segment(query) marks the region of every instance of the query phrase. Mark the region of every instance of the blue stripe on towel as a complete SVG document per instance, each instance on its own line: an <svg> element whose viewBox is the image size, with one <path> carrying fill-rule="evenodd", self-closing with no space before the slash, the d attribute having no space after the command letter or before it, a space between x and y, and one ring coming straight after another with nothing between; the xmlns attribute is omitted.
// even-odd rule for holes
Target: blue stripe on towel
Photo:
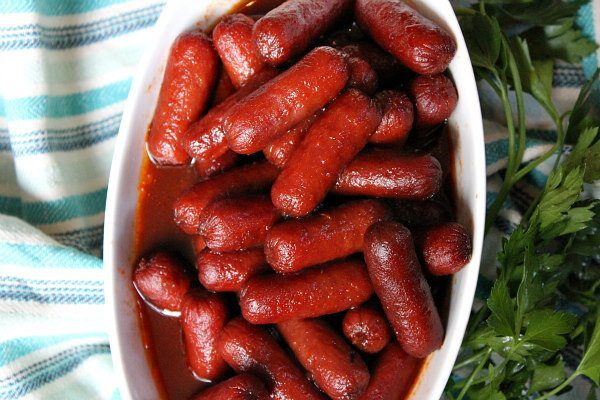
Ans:
<svg viewBox="0 0 600 400"><path fill-rule="evenodd" d="M27 97L5 100L5 109L9 120L29 120L45 118L55 118L66 117L83 114L124 101L127 97L132 79L128 78L120 81L114 82L99 88L79 93L64 95L48 95Z"/></svg>
<svg viewBox="0 0 600 400"><path fill-rule="evenodd" d="M128 2L132 0L105 0L101 1L93 0L5 0L0 3L0 14L17 13L36 13L49 16L62 16L72 14L85 13L101 9L113 5Z"/></svg>
<svg viewBox="0 0 600 400"><path fill-rule="evenodd" d="M65 375L74 369L90 357L100 354L106 354L110 353L110 347L106 344L91 344L87 345L80 345L63 352L58 355L46 360L33 367L20 371L18 375L9 377L6 382L0 381L0 399L11 400L25 395L45 384L55 380Z"/></svg>
<svg viewBox="0 0 600 400"><path fill-rule="evenodd" d="M0 252L5 258L4 263L11 265L28 267L33 268L48 269L55 268L80 270L91 269L102 269L102 261L95 257L64 246L20 243L0 243Z"/></svg>
<svg viewBox="0 0 600 400"><path fill-rule="evenodd" d="M160 14L163 5L154 5L149 7L131 11L118 16L109 18L84 25L79 25L56 28L51 28L40 25L29 25L6 28L0 31L0 51L22 50L39 48L55 50L61 50L93 44L107 39L121 36L154 25Z"/></svg>

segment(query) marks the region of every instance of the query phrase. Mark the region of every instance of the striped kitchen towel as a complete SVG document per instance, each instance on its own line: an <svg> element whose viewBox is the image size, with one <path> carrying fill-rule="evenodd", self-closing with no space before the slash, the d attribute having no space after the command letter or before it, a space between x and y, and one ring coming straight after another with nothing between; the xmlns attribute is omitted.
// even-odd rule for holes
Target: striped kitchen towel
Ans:
<svg viewBox="0 0 600 400"><path fill-rule="evenodd" d="M150 32L163 6L160 0L0 0L0 399L106 399L119 398L110 358L103 293L101 250L103 214L108 174L114 142L131 79ZM498 105L482 90L486 127L487 162L489 178L488 197L492 200L498 188L497 172L505 166L506 136L502 128ZM483 265L492 265L499 233L517 223L524 204L544 181L549 166L543 164L523 186L516 189L486 247L488 253ZM597 57L590 57L582 67L563 65L557 67L555 77L556 100L566 109L575 97L578 89L597 64ZM532 159L548 148L547 140L553 133L541 110L532 106L527 109L533 117L527 158ZM600 0L581 13L587 35L595 36L593 21L600 21Z"/></svg>
<svg viewBox="0 0 600 400"><path fill-rule="evenodd" d="M163 7L163 0L0 0L0 399L110 399L119 397L111 362L107 333L108 319L105 315L101 253L103 220L108 176L114 143L131 80L152 28Z"/></svg>

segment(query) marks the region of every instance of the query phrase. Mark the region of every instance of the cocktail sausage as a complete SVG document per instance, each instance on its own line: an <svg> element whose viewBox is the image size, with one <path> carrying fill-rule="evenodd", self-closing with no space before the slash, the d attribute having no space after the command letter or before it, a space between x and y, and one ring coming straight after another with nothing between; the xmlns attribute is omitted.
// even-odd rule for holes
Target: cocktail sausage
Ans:
<svg viewBox="0 0 600 400"><path fill-rule="evenodd" d="M404 398L408 393L420 367L420 361L404 352L400 346L396 341L391 341L381 353L377 361L368 386L360 400L396 400Z"/></svg>
<svg viewBox="0 0 600 400"><path fill-rule="evenodd" d="M194 166L196 170L198 177L202 180L218 174L227 170L235 166L240 160L241 156L229 150L228 149L225 153L213 160L200 160L196 159Z"/></svg>
<svg viewBox="0 0 600 400"><path fill-rule="evenodd" d="M306 379L304 375L270 334L260 327L251 324L240 318L235 318L226 325L219 338L219 351L226 362L238 373L247 372L253 373L263 379L271 393L271 400L304 400L323 399L318 390Z"/></svg>
<svg viewBox="0 0 600 400"><path fill-rule="evenodd" d="M456 52L456 44L453 38L444 30L436 24L420 14L402 0L357 0L355 6L355 18L359 26L367 33L384 49L393 55L403 64L419 74L432 74L439 73L445 70Z"/></svg>
<svg viewBox="0 0 600 400"><path fill-rule="evenodd" d="M310 374L319 387L331 398L336 400L357 399L365 389L369 381L369 372L366 365L360 356L336 333L323 321L317 319L300 319L277 323L277 328L300 363Z"/></svg>
<svg viewBox="0 0 600 400"><path fill-rule="evenodd" d="M273 185L271 192L273 204L284 213L296 217L307 215L321 202L334 184L340 172L365 145L372 134L380 123L381 115L373 101L361 92L351 88L335 100L319 118L315 121Z"/></svg>
<svg viewBox="0 0 600 400"><path fill-rule="evenodd" d="M348 84L348 87L360 90L369 95L373 95L377 89L378 85L378 77L376 72L369 63L366 57L353 46L349 45L339 49L348 55L348 62L350 70L350 76Z"/></svg>
<svg viewBox="0 0 600 400"><path fill-rule="evenodd" d="M406 352L414 357L423 358L441 346L444 334L441 320L431 294L430 288L422 272L418 261L410 231L400 223L390 222L380 222L371 226L365 236L364 255L375 291L380 300L386 315L402 347Z"/></svg>
<svg viewBox="0 0 600 400"><path fill-rule="evenodd" d="M433 157L429 155L410 156L402 155L397 151L392 149L372 149L360 153L339 175L335 185L334 192L339 194L394 198L410 200L424 200L430 198L440 190L442 182L442 172L439 162Z"/></svg>
<svg viewBox="0 0 600 400"><path fill-rule="evenodd" d="M371 137L369 141L374 144L387 145L402 145L406 140L412 128L414 119L414 107L408 96L404 92L392 90L386 90L376 94L375 99L382 112L382 120L376 131Z"/></svg>
<svg viewBox="0 0 600 400"><path fill-rule="evenodd" d="M191 399L194 400L265 400L269 398L269 394L263 382L256 376L249 374L240 374L219 383L203 391Z"/></svg>
<svg viewBox="0 0 600 400"><path fill-rule="evenodd" d="M207 249L200 253L196 260L196 267L198 271L198 277L202 285L207 289L214 292L237 292L248 279L253 276L269 270L262 248L247 249L249 250L224 253L215 252Z"/></svg>
<svg viewBox="0 0 600 400"><path fill-rule="evenodd" d="M320 113L319 111L317 113L301 122L283 134L277 137L268 144L263 150L266 159L279 168L283 168L291 156L292 152L296 149Z"/></svg>
<svg viewBox="0 0 600 400"><path fill-rule="evenodd" d="M170 312L179 312L181 307L181 302L185 294L191 286L191 278L187 272L187 268L183 260L178 256L172 253L162 251L158 251L148 256L141 258L134 272L133 282L136 289L140 295L145 300L158 309Z"/></svg>
<svg viewBox="0 0 600 400"><path fill-rule="evenodd" d="M271 68L264 68L253 76L247 84L210 110L207 114L198 121L191 125L184 135L181 142L183 146L189 154L197 160L204 161L210 161L219 157L228 151L228 146L223 129L223 122L227 114L231 108L263 84L277 75L279 72Z"/></svg>
<svg viewBox="0 0 600 400"><path fill-rule="evenodd" d="M235 197L216 200L205 207L200 217L199 233L203 237L207 247L214 251L226 252L243 250L263 244L268 231L280 217L279 211L275 209L267 195Z"/></svg>
<svg viewBox="0 0 600 400"><path fill-rule="evenodd" d="M193 235L199 233L200 215L206 206L215 199L230 195L237 195L257 192L269 188L279 172L278 168L265 161L263 161L233 169L196 184L190 189L180 195L174 203L174 219L178 227L187 234Z"/></svg>
<svg viewBox="0 0 600 400"><path fill-rule="evenodd" d="M421 254L425 266L430 273L437 276L454 274L467 265L471 257L471 238L466 228L462 225L458 223L453 222L433 226L419 230L415 234L415 243L417 248Z"/></svg>
<svg viewBox="0 0 600 400"><path fill-rule="evenodd" d="M215 87L213 97L211 102L211 106L213 107L219 104L230 96L236 91L236 87L234 87L229 76L223 67L221 66Z"/></svg>
<svg viewBox="0 0 600 400"><path fill-rule="evenodd" d="M349 70L346 59L342 53L330 47L317 47L298 62L275 78L266 83L230 108L223 124L224 133L230 148L237 153L250 154L260 151L273 139L312 115L336 96L345 86L349 76Z"/></svg>
<svg viewBox="0 0 600 400"><path fill-rule="evenodd" d="M208 292L203 289L196 289L187 293L182 301L181 320L184 347L187 363L189 367L197 378L207 380L213 380L218 378L227 371L227 366L218 351L217 344L217 339L228 320L228 310L225 301L217 294Z"/></svg>
<svg viewBox="0 0 600 400"><path fill-rule="evenodd" d="M247 281L240 292L239 299L242 314L246 320L254 324L276 323L293 319L314 317L339 312L360 305L372 295L373 291L366 268L361 261L353 260L347 260L320 266L291 274L275 274L256 276Z"/></svg>
<svg viewBox="0 0 600 400"><path fill-rule="evenodd" d="M223 17L213 30L212 35L214 46L222 61L224 67L232 81L235 87L239 88L248 82L259 70L263 68L264 64L252 41L252 31L254 24L254 20L246 15L240 14L233 14Z"/></svg>
<svg viewBox="0 0 600 400"><path fill-rule="evenodd" d="M422 75L415 78L410 82L408 90L414 102L415 108L415 126L418 128L428 128L444 122L452 113L456 107L458 99L458 95L455 87L452 81L446 76L442 74L438 74L430 76Z"/></svg>
<svg viewBox="0 0 600 400"><path fill-rule="evenodd" d="M347 311L342 322L343 333L350 341L355 346L362 351L368 353L376 353L382 350L390 340L391 336L387 321L382 312L370 306L361 306Z"/></svg>
<svg viewBox="0 0 600 400"><path fill-rule="evenodd" d="M276 66L300 54L316 39L328 30L346 14L351 11L352 0L289 0L270 11L256 22L253 32L253 39L264 60L270 64Z"/></svg>
<svg viewBox="0 0 600 400"><path fill-rule="evenodd" d="M277 271L285 273L297 271L304 268L347 256L354 253L362 251L364 234L369 226L376 222L391 218L389 211L385 204L377 200L361 200L343 204L339 206L302 219L291 219L274 226L267 235L265 242L265 252L267 260L272 267Z"/></svg>
<svg viewBox="0 0 600 400"><path fill-rule="evenodd" d="M149 153L153 161L161 165L176 165L185 164L190 161L190 157L182 147L180 141L188 128L204 111L210 99L218 71L218 57L212 46L209 38L199 29L180 35L172 45L151 126L148 134L147 143Z"/></svg>

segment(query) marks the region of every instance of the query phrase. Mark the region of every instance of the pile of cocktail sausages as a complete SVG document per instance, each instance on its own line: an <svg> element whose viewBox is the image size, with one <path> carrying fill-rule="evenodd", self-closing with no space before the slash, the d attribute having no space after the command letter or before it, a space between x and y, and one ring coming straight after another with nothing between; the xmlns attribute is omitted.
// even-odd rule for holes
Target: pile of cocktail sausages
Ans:
<svg viewBox="0 0 600 400"><path fill-rule="evenodd" d="M197 282L179 256L160 250L142 258L134 274L134 285L142 297L154 307L180 314L186 357L197 378L218 382L233 372L240 374L205 389L194 399L400 399L409 389L422 359L442 345L444 330L426 277L454 274L468 263L471 255L470 237L465 227L450 221L450 213L440 193L447 168L428 152L407 151L406 138L427 134L446 120L457 104L457 93L452 81L444 73L457 48L452 36L400 0L289 0L262 16L227 15L215 26L211 38L197 29L180 35L172 46L147 144L150 157L158 165L184 165L193 162L201 181L178 197L174 205L174 220L183 231L195 237ZM344 312L342 324L336 327L326 315ZM229 304L226 292L233 292L241 313ZM371 372L362 358L377 353Z"/></svg>

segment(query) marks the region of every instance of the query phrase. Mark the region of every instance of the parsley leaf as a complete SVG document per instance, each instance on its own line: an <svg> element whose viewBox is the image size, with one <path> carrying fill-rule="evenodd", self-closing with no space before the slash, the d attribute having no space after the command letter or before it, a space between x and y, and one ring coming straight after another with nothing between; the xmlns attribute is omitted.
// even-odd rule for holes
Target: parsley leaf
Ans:
<svg viewBox="0 0 600 400"><path fill-rule="evenodd" d="M529 47L526 40L516 37L509 42L514 55L522 82L524 91L530 94L550 113L557 113L552 100L552 85L554 61L551 58L543 61L532 61L530 54Z"/></svg>
<svg viewBox="0 0 600 400"><path fill-rule="evenodd" d="M564 335L570 332L576 322L576 317L569 313L560 311L556 312L546 309L533 311L529 316L529 322L524 335L523 340L534 344L550 351L555 351L562 348L567 344Z"/></svg>
<svg viewBox="0 0 600 400"><path fill-rule="evenodd" d="M465 379L451 379L447 386L448 397L457 400L519 400L526 398L545 400L565 390L579 375L585 375L598 384L600 380L600 307L600 255L600 201L581 199L584 182L600 179L600 158L599 121L592 116L595 108L591 93L600 76L598 71L582 89L572 111L560 115L552 97L553 68L557 58L574 63L598 47L583 36L574 23L576 11L588 0L480 0L467 9L458 9L459 21L465 35L476 77L487 82L499 98L504 109L509 146L507 167L499 194L490 206L486 218L486 231L491 227L512 187L535 168L555 154L561 154L567 140L575 145L563 163L555 162L544 188L513 233L502 240L502 249L497 255L498 275L487 300L471 319L456 369L467 373ZM536 160L523 165L526 142L525 92L529 94L546 110L556 126L557 140L553 147ZM585 352L577 371L568 377L562 357L567 346L584 346ZM576 317L560 308L564 298L576 301L582 313Z"/></svg>
<svg viewBox="0 0 600 400"><path fill-rule="evenodd" d="M565 365L562 359L560 359L553 365L543 364L536 365L529 390L530 393L549 390L554 388L561 384L567 377L565 369Z"/></svg>
<svg viewBox="0 0 600 400"><path fill-rule="evenodd" d="M526 23L535 26L553 25L559 20L567 18L573 18L576 13L589 0L576 0L572 1L556 0L486 0L485 3L491 5L487 7L490 14L496 15L501 22L505 25Z"/></svg>
<svg viewBox="0 0 600 400"><path fill-rule="evenodd" d="M585 375L594 381L596 385L600 385L600 312L598 311L595 323L595 328L590 341L586 349L580 364L577 369L576 373Z"/></svg>
<svg viewBox="0 0 600 400"><path fill-rule="evenodd" d="M512 336L515 334L514 325L515 318L514 307L512 303L506 283L502 280L498 279L492 288L487 303L492 315L488 318L488 325L500 336Z"/></svg>
<svg viewBox="0 0 600 400"><path fill-rule="evenodd" d="M482 14L475 14L461 18L461 27L469 50L471 61L474 67L482 68L490 71L494 71L500 55L502 34L497 20Z"/></svg>
<svg viewBox="0 0 600 400"><path fill-rule="evenodd" d="M594 110L594 101L592 95L592 90L598 83L600 76L600 68L598 68L592 77L582 88L570 114L569 123L566 134L566 141L572 143L578 140L580 133L585 132L586 129L600 126L600 121L596 120L592 114Z"/></svg>
<svg viewBox="0 0 600 400"><path fill-rule="evenodd" d="M600 180L600 141L598 141L593 145L587 149L585 157L586 163L586 169L584 177L584 182L591 183L595 181Z"/></svg>
<svg viewBox="0 0 600 400"><path fill-rule="evenodd" d="M580 63L584 57L595 51L599 47L596 43L584 37L581 31L575 27L573 19L561 20L559 24L533 28L529 30L522 35L530 45L532 58L537 59L544 59L551 57L563 60L569 63Z"/></svg>

